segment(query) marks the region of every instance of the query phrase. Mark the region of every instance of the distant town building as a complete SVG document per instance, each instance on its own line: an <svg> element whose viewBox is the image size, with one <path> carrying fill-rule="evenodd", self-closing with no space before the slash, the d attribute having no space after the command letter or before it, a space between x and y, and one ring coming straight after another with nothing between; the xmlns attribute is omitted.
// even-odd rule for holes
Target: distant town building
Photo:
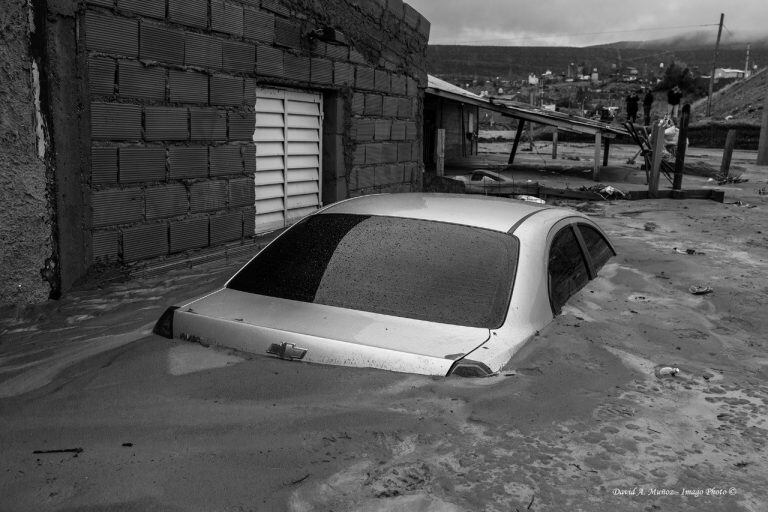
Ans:
<svg viewBox="0 0 768 512"><path fill-rule="evenodd" d="M637 68L631 67L625 67L621 74L621 80L625 82L634 82L638 80L639 76L639 72Z"/></svg>
<svg viewBox="0 0 768 512"><path fill-rule="evenodd" d="M735 79L744 78L745 74L745 71L741 69L723 68L715 68L715 80L724 79Z"/></svg>

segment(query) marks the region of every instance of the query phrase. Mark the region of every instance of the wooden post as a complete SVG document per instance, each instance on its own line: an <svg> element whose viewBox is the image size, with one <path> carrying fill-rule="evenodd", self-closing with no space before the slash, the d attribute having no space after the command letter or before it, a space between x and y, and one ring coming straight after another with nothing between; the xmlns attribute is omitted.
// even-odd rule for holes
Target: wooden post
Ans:
<svg viewBox="0 0 768 512"><path fill-rule="evenodd" d="M534 139L534 132L535 126L533 122L529 122L527 131L529 142L529 149L533 152L535 148Z"/></svg>
<svg viewBox="0 0 768 512"><path fill-rule="evenodd" d="M558 134L558 130L556 126L554 129L553 136L552 159L555 160L557 159Z"/></svg>
<svg viewBox="0 0 768 512"><path fill-rule="evenodd" d="M761 131L760 130L757 158L756 164L763 166L768 165L768 91L766 91L762 116Z"/></svg>
<svg viewBox="0 0 768 512"><path fill-rule="evenodd" d="M608 165L608 161L610 148L611 139L607 137L604 140L603 162L603 166L607 166Z"/></svg>
<svg viewBox="0 0 768 512"><path fill-rule="evenodd" d="M435 154L436 168L436 174L439 176L444 176L445 158L445 151L446 129L438 129L436 136Z"/></svg>
<svg viewBox="0 0 768 512"><path fill-rule="evenodd" d="M508 161L508 165L512 165L516 154L519 143L521 139L525 122L525 119L520 119L518 125L515 135L515 139L514 140L512 149Z"/></svg>
<svg viewBox="0 0 768 512"><path fill-rule="evenodd" d="M461 137L462 157L466 157L467 155L466 140L465 115L464 104L462 103L459 107L459 112L461 120Z"/></svg>
<svg viewBox="0 0 768 512"><path fill-rule="evenodd" d="M601 142L601 133L598 129L595 133L595 143L594 156L593 179L595 181L599 181L600 158Z"/></svg>
<svg viewBox="0 0 768 512"><path fill-rule="evenodd" d="M732 156L733 151L735 146L737 131L734 129L729 129L727 133L726 142L723 154L720 172L723 178L727 178L729 174L729 170L731 162Z"/></svg>
<svg viewBox="0 0 768 512"><path fill-rule="evenodd" d="M658 194L659 176L664 148L664 124L662 120L654 125L652 133L652 164L649 177L649 198L656 198Z"/></svg>
<svg viewBox="0 0 768 512"><path fill-rule="evenodd" d="M685 104L682 109L680 124L680 130L678 136L678 141L673 183L673 190L681 190L682 184L685 155L687 148L687 134L690 117L690 112L691 108L690 104Z"/></svg>

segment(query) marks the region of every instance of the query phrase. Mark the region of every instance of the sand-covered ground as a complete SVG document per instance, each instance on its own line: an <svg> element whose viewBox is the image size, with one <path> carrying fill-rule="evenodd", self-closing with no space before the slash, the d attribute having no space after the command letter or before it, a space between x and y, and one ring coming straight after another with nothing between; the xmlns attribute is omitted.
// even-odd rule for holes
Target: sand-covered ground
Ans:
<svg viewBox="0 0 768 512"><path fill-rule="evenodd" d="M0 321L0 511L561 511L764 511L768 500L768 200L768 168L751 165L751 154L735 160L748 182L726 186L726 201L660 200L565 204L589 213L611 236L619 253L564 311L511 361L506 372L490 379L432 378L372 370L316 366L232 353L163 339L148 333L166 305L214 288L241 264L215 263L80 291L66 298ZM711 294L693 295L689 289L696 284L713 288ZM664 365L681 369L675 377L658 375Z"/></svg>

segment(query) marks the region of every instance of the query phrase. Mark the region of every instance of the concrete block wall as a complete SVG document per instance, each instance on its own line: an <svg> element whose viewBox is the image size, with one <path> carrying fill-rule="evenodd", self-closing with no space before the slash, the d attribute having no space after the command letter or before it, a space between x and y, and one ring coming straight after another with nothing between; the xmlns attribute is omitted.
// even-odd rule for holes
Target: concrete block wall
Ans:
<svg viewBox="0 0 768 512"><path fill-rule="evenodd" d="M421 190L421 123L429 22L401 0L330 0L318 3L305 0L90 0L73 3L78 20L87 89L90 151L87 156L92 262L131 262L174 255L243 239L253 235L255 150L253 145L255 89L259 87L280 87L324 93L327 117L323 133L323 203L372 192ZM325 41L312 35L316 30L335 28L346 41Z"/></svg>

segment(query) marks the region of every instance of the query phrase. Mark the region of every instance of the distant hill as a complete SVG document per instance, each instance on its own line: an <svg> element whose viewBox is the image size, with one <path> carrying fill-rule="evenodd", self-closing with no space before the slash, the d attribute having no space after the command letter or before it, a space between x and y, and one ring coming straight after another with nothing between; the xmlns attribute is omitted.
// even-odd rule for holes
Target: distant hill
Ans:
<svg viewBox="0 0 768 512"><path fill-rule="evenodd" d="M667 38L645 41L624 41L595 46L593 47L602 47L632 49L665 50L671 48L699 48L705 50L712 51L714 47L715 33L711 31L697 31ZM749 43L753 48L765 50L768 45L768 33L758 33L752 32L732 33L727 30L722 34L720 47L724 49L739 50L744 50Z"/></svg>
<svg viewBox="0 0 768 512"><path fill-rule="evenodd" d="M667 65L673 61L681 62L695 72L708 75L712 66L714 43L709 33L710 43L702 44L700 39L692 36L667 40L644 42L624 42L588 47L509 47L487 46L430 45L428 49L428 72L444 79L462 81L478 78L500 77L507 80L522 80L530 73L541 74L548 70L557 75L565 73L571 63L577 66L582 65L586 74L596 67L602 77L616 72L618 67L629 66L637 68L642 75L651 74L659 70L659 63ZM723 43L719 52L718 67L744 69L747 43ZM768 41L759 41L751 45L750 62L761 67L768 66Z"/></svg>

